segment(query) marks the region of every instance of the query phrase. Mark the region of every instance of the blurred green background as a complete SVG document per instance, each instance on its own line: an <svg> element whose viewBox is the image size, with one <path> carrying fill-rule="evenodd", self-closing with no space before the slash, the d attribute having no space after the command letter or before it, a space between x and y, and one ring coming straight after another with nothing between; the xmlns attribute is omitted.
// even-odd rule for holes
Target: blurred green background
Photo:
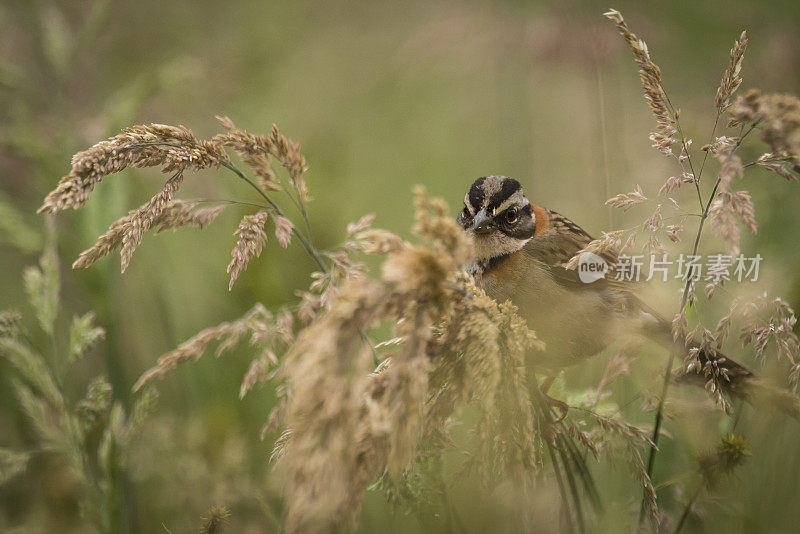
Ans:
<svg viewBox="0 0 800 534"><path fill-rule="evenodd" d="M606 198L640 184L652 195L675 167L648 146L652 123L629 52L604 13L606 1L497 1L325 2L5 0L0 2L0 309L13 307L32 317L21 282L23 268L37 263L45 233L44 217L34 214L44 196L68 170L71 155L131 124L155 122L187 125L202 139L220 131L213 115L228 115L242 128L266 134L274 121L288 137L302 142L313 199L309 212L318 246L331 249L343 240L346 223L375 212L376 225L406 236L412 222L411 187L421 183L457 211L467 187L478 175L505 174L521 180L531 200L562 212L592 233L633 225L646 212L614 213L603 205ZM204 327L235 318L259 301L276 310L306 286L313 264L298 245L282 251L273 240L229 293L225 271L242 207L230 206L210 228L146 236L128 271L121 276L115 255L82 272L68 266L109 224L150 197L164 181L156 170L132 170L104 179L85 209L55 217L63 287L58 336L65 337L71 316L94 310L108 338L67 377L66 394L80 399L91 377L105 373L123 405L132 403L131 385L159 356ZM211 504L231 507L231 532L257 532L274 530L282 512L279 490L267 462L274 434L261 441L258 434L276 398L267 387L238 400L238 389L250 358L244 349L222 360L211 357L183 366L157 385L162 397L133 454L121 531L192 532ZM713 99L733 41L746 28L750 42L743 70L744 87L790 93L800 90L800 2L637 2L616 2L632 29L645 39L696 148L706 143L713 123ZM797 424L779 416L758 417L745 410L740 428L753 442L754 456L708 510L702 527L706 532L786 532L800 524L797 488L800 466ZM800 303L800 250L797 240L799 189L757 171L747 179L755 200L760 233L745 240L743 250L764 255L764 281L756 290L785 295L796 308ZM58 459L42 455L0 489L0 531L84 531L75 501L79 492ZM662 481L691 467L696 451L712 446L730 423L701 411L689 422L667 421L673 440L665 440L655 477ZM31 447L36 440L10 389L10 366L0 361L0 447ZM204 172L187 179L182 198L251 199L250 191L222 172ZM412 516L395 513L373 491L363 511L362 531L418 529ZM639 494L625 469L597 466L603 492L624 509L635 507ZM664 355L653 349L652 359L641 356L634 375L614 390L622 405L638 387L657 385ZM494 516L478 497L457 489L476 532ZM566 377L568 387L591 386L608 359L604 356ZM670 316L678 303L674 292L654 295ZM667 507L686 500L672 485L662 493ZM632 412L633 421L646 425L652 416ZM753 147L742 154L746 162L761 154ZM692 518L686 529L702 528Z"/></svg>

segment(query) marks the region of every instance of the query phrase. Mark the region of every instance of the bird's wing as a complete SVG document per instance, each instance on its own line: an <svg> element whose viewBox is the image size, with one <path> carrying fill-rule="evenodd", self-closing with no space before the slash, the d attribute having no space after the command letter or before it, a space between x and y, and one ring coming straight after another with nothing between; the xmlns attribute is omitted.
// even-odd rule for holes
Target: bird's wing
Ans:
<svg viewBox="0 0 800 534"><path fill-rule="evenodd" d="M578 225L562 215L548 209L549 220L547 230L530 241L524 249L525 253L542 263L551 274L554 280L566 288L574 290L597 290L611 288L627 291L632 291L635 285L633 281L617 280L617 272L616 268L618 259L616 253L611 250L596 254L608 263L608 270L605 277L590 283L586 283L581 280L577 269L567 269L566 265L572 258L589 245L593 238Z"/></svg>
<svg viewBox="0 0 800 534"><path fill-rule="evenodd" d="M610 266L606 277L590 283L581 281L577 270L567 269L565 264L592 241L592 237L578 225L556 212L548 211L549 227L540 235L535 237L523 248L524 252L550 272L554 281L566 288L575 291L600 291L611 305L624 307L631 317L645 319L637 324L643 334L665 347L685 353L688 349L681 343L673 341L670 322L657 311L635 296L637 285L636 281L617 280L614 268L617 264L617 255L611 251L599 254ZM725 369L730 379L719 385L729 393L744 397L757 382L755 373L745 366L726 357L720 352L712 354L702 349L697 356L702 367L710 360L716 361L717 367ZM695 382L702 386L709 378L701 371L676 373L678 381ZM800 404L794 400L789 408L781 407L789 414L800 419Z"/></svg>

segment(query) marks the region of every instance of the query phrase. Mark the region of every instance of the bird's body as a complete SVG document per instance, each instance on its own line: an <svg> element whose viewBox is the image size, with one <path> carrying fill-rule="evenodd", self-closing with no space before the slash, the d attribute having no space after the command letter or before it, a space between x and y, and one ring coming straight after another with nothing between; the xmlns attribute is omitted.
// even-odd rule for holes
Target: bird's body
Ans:
<svg viewBox="0 0 800 534"><path fill-rule="evenodd" d="M625 295L608 287L587 289L566 287L553 273L551 266L536 258L534 244L530 243L521 250L510 254L501 262L491 268L475 271L476 284L498 302L510 300L516 305L530 327L545 344L545 350L536 358L542 367L554 370L575 364L603 350L612 338L616 337L630 313L626 313Z"/></svg>
<svg viewBox="0 0 800 534"><path fill-rule="evenodd" d="M669 349L683 344L674 345L670 323L636 296L637 282L615 280L614 269L617 258L613 253L604 252L600 255L609 269L606 275L593 281L583 281L576 270L567 268L567 263L593 240L580 226L556 212L533 204L525 197L520 184L515 180L502 176L490 176L476 180L464 200L464 209L457 219L472 240L475 251L475 261L468 269L479 287L498 302L511 301L545 345L544 351L531 356L532 364L550 374L579 363L602 351L622 334L643 334ZM718 355L700 353L701 364L711 358L724 363L732 379L752 377L752 373L745 367Z"/></svg>
<svg viewBox="0 0 800 534"><path fill-rule="evenodd" d="M518 183L510 178L494 176L477 180L465 199L465 210L458 219L472 237L477 259L469 269L479 287L498 302L512 301L547 348L534 359L537 366L552 372L578 363L603 350L621 331L646 320L645 314L631 290L631 283L602 279L589 283L581 282L577 272L566 268L566 263L591 241L591 237L577 225L559 213L532 204L524 196ZM469 228L484 210L493 220L500 220L509 208L516 211L518 218L510 232L507 218L488 233ZM613 263L614 257L606 256L608 262ZM525 231L518 230L519 226L527 227Z"/></svg>

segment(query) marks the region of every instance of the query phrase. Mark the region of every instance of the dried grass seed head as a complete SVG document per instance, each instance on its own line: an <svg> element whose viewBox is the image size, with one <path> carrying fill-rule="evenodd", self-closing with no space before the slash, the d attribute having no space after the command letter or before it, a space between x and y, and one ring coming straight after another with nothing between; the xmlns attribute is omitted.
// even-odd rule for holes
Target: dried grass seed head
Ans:
<svg viewBox="0 0 800 534"><path fill-rule="evenodd" d="M238 239L236 244L231 253L232 259L227 268L227 271L230 275L229 290L233 288L234 283L239 276L246 268L252 258L260 256L267 239L264 227L270 216L269 211L260 211L255 214L244 216L234 234Z"/></svg>
<svg viewBox="0 0 800 534"><path fill-rule="evenodd" d="M47 195L39 212L52 213L69 208L78 209L84 205L94 188L104 177L121 171L129 166L138 167L162 166L164 171L176 173L192 169L197 170L220 164L226 157L221 147L214 143L199 142L189 128L154 124L125 128L122 133L94 145L88 149L73 156L71 172L61 179L56 189Z"/></svg>
<svg viewBox="0 0 800 534"><path fill-rule="evenodd" d="M652 146L667 156L673 156L672 146L678 141L673 137L677 131L674 125L675 120L670 113L668 103L661 79L661 72L658 66L651 60L646 43L635 35L628 27L619 11L612 9L603 15L615 23L619 32L628 44L639 67L640 78L646 100L657 122L656 131L650 135Z"/></svg>
<svg viewBox="0 0 800 534"><path fill-rule="evenodd" d="M743 31L739 39L735 42L733 47L730 52L730 62L723 74L720 85L716 93L715 102L718 113L726 111L730 106L730 98L742 83L740 75L743 60L747 44L746 31Z"/></svg>

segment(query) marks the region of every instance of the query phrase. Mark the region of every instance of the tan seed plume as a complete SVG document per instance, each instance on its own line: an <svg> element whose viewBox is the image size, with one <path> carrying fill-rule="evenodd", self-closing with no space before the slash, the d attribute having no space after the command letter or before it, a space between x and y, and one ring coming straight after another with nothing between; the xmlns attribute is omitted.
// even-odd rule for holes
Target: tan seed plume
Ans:
<svg viewBox="0 0 800 534"><path fill-rule="evenodd" d="M269 218L269 212L265 211L261 211L253 215L248 215L244 216L234 234L238 239L237 243L231 253L232 259L227 268L227 271L230 275L229 289L231 289L239 275L246 269L249 262L253 257L258 257L267 241L267 237L264 231L264 227Z"/></svg>
<svg viewBox="0 0 800 534"><path fill-rule="evenodd" d="M264 329L263 325L271 319L271 314L259 303L240 319L232 322L226 322L206 329L197 334L174 350L160 357L156 365L144 373L137 381L134 386L134 390L139 390L148 382L157 378L161 378L179 365L187 361L199 359L213 343L220 343L217 349L218 356L227 352L237 345L242 338L248 334L252 335Z"/></svg>
<svg viewBox="0 0 800 534"><path fill-rule="evenodd" d="M646 43L635 35L628 27L619 11L612 9L603 15L616 24L618 30L629 46L640 68L639 73L646 100L657 122L657 129L650 136L653 147L657 149L667 156L673 155L672 146L677 142L674 138L676 131L674 118L670 115L667 97L662 85L662 78L660 68L651 60Z"/></svg>
<svg viewBox="0 0 800 534"><path fill-rule="evenodd" d="M94 188L105 176L122 171L129 166L138 167L162 166L164 172L178 173L190 169L198 170L219 164L225 157L221 147L209 142L199 142L190 130L182 126L176 127L157 124L130 127L117 135L74 155L70 173L62 178L55 190L48 194L38 212L53 213L69 208L77 209L84 205Z"/></svg>
<svg viewBox="0 0 800 534"><path fill-rule="evenodd" d="M142 214L145 210L146 205L138 209L131 211L128 215L114 222L106 233L100 236L96 244L81 253L79 257L73 264L73 268L87 268L101 258L123 246L124 242L128 244L127 260L123 266L127 267L133 250L130 246L137 240L129 236L137 233L140 242L142 231ZM157 228L156 233L185 226L202 228L209 224L224 210L224 206L196 209L197 204L193 202L186 202L179 200L173 200L164 204L158 213L152 213L148 224L148 228Z"/></svg>
<svg viewBox="0 0 800 534"><path fill-rule="evenodd" d="M721 82L716 94L715 101L717 108L719 114L725 111L730 107L730 98L742 83L740 75L743 60L747 44L746 32L744 30L739 39L735 43L730 53L730 61L729 65L723 74Z"/></svg>

